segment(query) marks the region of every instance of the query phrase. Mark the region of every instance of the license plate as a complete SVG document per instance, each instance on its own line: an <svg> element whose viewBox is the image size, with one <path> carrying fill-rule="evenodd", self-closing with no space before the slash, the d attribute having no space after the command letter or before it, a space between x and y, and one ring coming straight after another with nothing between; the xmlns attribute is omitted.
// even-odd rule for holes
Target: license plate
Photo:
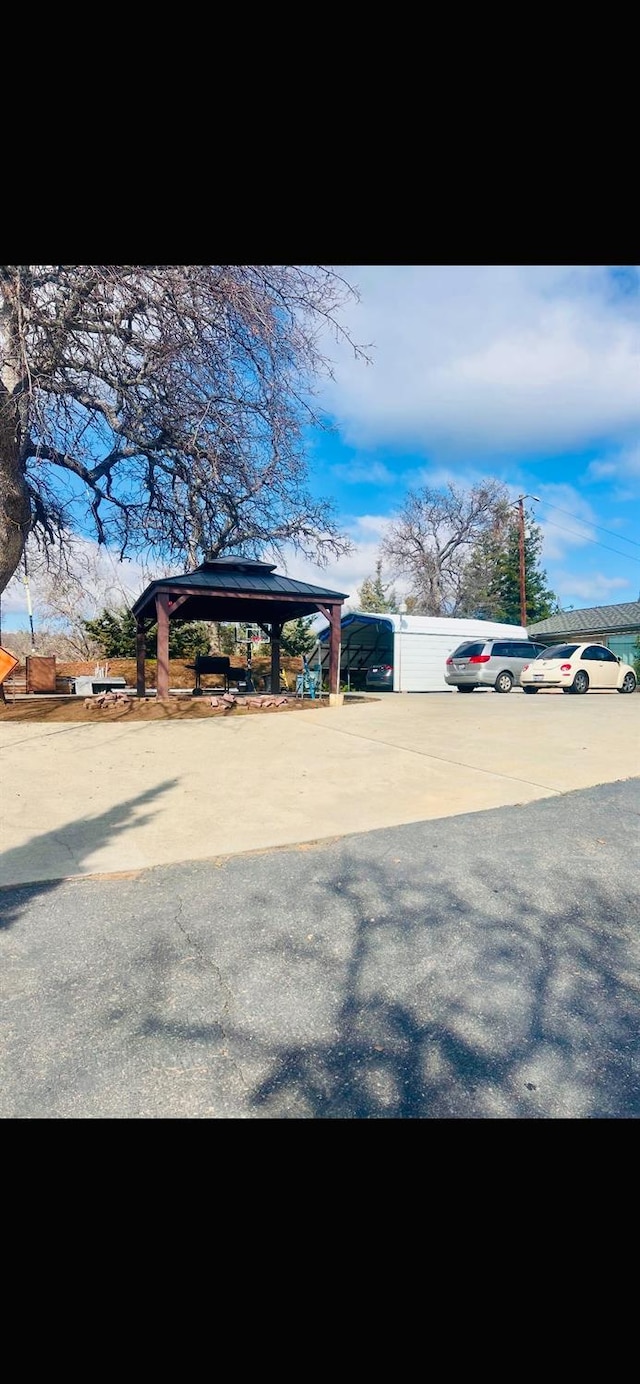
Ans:
<svg viewBox="0 0 640 1384"><path fill-rule="evenodd" d="M456 671L465 671L466 665L462 663L456 663L455 662L454 667Z"/></svg>
<svg viewBox="0 0 640 1384"><path fill-rule="evenodd" d="M545 675L541 674L534 674L534 680L537 681L543 681Z"/></svg>

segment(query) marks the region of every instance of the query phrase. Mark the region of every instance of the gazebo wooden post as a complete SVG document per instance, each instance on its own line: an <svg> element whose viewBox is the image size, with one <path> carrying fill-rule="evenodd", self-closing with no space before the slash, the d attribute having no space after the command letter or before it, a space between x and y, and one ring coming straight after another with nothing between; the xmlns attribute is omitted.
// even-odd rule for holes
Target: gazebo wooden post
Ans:
<svg viewBox="0 0 640 1384"><path fill-rule="evenodd" d="M155 598L157 621L157 699L162 700L167 700L169 696L169 607L170 597L168 593L158 592Z"/></svg>
<svg viewBox="0 0 640 1384"><path fill-rule="evenodd" d="M282 630L282 623L272 623L270 628L271 664L270 684L271 692L279 693L280 689L280 638Z"/></svg>
<svg viewBox="0 0 640 1384"><path fill-rule="evenodd" d="M329 609L330 623L329 668L329 694L336 694L340 693L340 668L341 646L341 606L333 605Z"/></svg>
<svg viewBox="0 0 640 1384"><path fill-rule="evenodd" d="M146 694L145 651L145 625L143 616L136 616L136 651L137 673L137 694L138 698L144 698Z"/></svg>

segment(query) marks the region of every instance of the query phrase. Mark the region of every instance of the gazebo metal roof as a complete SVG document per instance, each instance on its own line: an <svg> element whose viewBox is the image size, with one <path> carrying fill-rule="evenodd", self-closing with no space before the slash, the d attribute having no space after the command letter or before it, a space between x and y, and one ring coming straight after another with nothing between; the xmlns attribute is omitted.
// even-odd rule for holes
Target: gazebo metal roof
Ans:
<svg viewBox="0 0 640 1384"><path fill-rule="evenodd" d="M274 564L237 557L222 557L204 561L196 570L173 577L163 578L150 583L132 607L133 614L142 618L156 618L155 597L161 593L185 597L175 617L181 620L219 620L275 623L289 620L318 611L318 603L344 601L348 594L316 586L277 574Z"/></svg>

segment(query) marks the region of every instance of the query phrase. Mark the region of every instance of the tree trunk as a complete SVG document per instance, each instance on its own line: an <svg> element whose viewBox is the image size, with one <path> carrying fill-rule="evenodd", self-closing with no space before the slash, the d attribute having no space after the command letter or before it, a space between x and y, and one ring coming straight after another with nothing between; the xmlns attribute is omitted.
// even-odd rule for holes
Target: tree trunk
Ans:
<svg viewBox="0 0 640 1384"><path fill-rule="evenodd" d="M31 521L31 504L25 476L26 460L25 440L28 432L28 398L21 346L19 288L4 281L0 287L0 595L20 565Z"/></svg>
<svg viewBox="0 0 640 1384"><path fill-rule="evenodd" d="M19 566L30 525L31 509L30 500L20 455L21 449L21 423L18 405L0 381L0 594L4 590Z"/></svg>

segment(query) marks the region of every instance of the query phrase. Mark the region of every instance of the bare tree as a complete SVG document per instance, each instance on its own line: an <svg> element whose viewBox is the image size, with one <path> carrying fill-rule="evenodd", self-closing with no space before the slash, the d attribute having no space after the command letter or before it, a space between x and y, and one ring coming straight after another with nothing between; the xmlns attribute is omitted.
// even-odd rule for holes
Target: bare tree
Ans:
<svg viewBox="0 0 640 1384"><path fill-rule="evenodd" d="M38 653L52 652L51 644L58 644L70 657L91 658L101 650L85 628L84 621L97 616L104 608L117 611L128 607L148 582L167 573L161 566L149 566L141 562L134 568L116 562L108 551L66 532L61 545L50 552L41 551L32 537L26 543L24 577L21 567L7 586L5 595L24 607L26 625L26 595L23 584L27 576L33 609L35 649Z"/></svg>
<svg viewBox="0 0 640 1384"><path fill-rule="evenodd" d="M328 331L349 341L357 355L363 355L340 322L341 311L354 289L328 266L79 266L0 266L0 592L17 569L28 533L33 532L47 550L71 529L86 532L88 519L99 542L112 544L122 553L141 551L195 564L203 554L237 550L249 555L291 544L317 562L350 550L327 503L312 498L306 488L305 425L323 422L312 401L320 378L331 372L325 345Z"/></svg>
<svg viewBox="0 0 640 1384"><path fill-rule="evenodd" d="M499 481L490 479L465 491L450 483L443 491L429 488L409 492L397 516L389 526L382 547L382 552L395 574L410 579L411 591L407 601L414 613L438 616L469 613L468 606L475 599L473 573L486 558L485 541L489 535L496 539L509 519L508 491ZM486 575L483 571L481 585L484 590Z"/></svg>

